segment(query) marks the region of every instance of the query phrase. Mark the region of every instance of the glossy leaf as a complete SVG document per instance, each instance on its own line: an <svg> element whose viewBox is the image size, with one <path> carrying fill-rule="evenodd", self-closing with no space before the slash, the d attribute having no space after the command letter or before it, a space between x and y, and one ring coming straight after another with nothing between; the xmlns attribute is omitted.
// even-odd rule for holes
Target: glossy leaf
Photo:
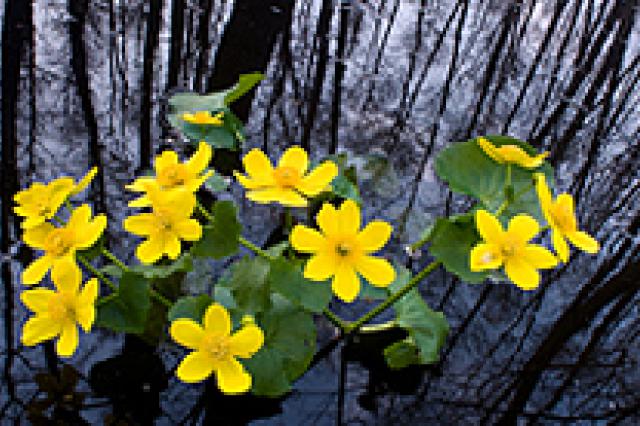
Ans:
<svg viewBox="0 0 640 426"><path fill-rule="evenodd" d="M420 351L415 342L411 337L406 338L406 339L396 342L385 348L384 353L385 360L388 366L392 369L401 369L413 365L418 365L422 363L420 355Z"/></svg>
<svg viewBox="0 0 640 426"><path fill-rule="evenodd" d="M196 296L186 296L177 300L169 310L167 316L170 322L180 318L185 318L192 319L197 322L201 322L203 315L207 308L213 301L208 295L203 294Z"/></svg>
<svg viewBox="0 0 640 426"><path fill-rule="evenodd" d="M230 201L217 201L212 210L213 222L203 227L203 235L201 239L193 245L192 252L194 256L205 257L210 257L217 259L229 256L237 252L238 248L238 240L241 230L241 225L238 220L236 206Z"/></svg>
<svg viewBox="0 0 640 426"><path fill-rule="evenodd" d="M125 272L120 280L117 292L98 307L97 318L97 325L103 327L119 332L134 333L143 333L151 304L149 293L150 282L143 276L139 274L129 272Z"/></svg>
<svg viewBox="0 0 640 426"><path fill-rule="evenodd" d="M312 312L321 313L327 306L332 296L332 292L328 282L314 282L306 279L298 266L283 258L279 258L271 262L271 266L268 280L272 291L279 293L292 302Z"/></svg>
<svg viewBox="0 0 640 426"><path fill-rule="evenodd" d="M230 268L228 274L216 285L229 288L239 310L244 314L254 314L265 311L269 308L269 286L267 281L269 270L269 261L258 257L244 257Z"/></svg>
<svg viewBox="0 0 640 426"><path fill-rule="evenodd" d="M141 275L148 279L164 279L178 272L187 272L192 270L193 266L193 260L190 254L186 253L181 256L170 264L168 265L137 265L130 268L132 271Z"/></svg>
<svg viewBox="0 0 640 426"><path fill-rule="evenodd" d="M240 75L238 82L232 88L225 91L224 102L227 106L234 102L252 89L264 78L264 74L257 72L251 73Z"/></svg>

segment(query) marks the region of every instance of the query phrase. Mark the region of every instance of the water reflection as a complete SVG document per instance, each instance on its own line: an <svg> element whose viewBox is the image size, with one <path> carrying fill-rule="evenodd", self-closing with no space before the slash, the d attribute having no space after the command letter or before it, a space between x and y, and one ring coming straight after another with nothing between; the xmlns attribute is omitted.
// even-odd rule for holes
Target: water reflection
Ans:
<svg viewBox="0 0 640 426"><path fill-rule="evenodd" d="M638 342L637 300L639 205L638 87L640 64L636 2L617 0L542 2L532 0L496 2L401 0L278 0L118 1L5 1L3 7L1 252L13 260L2 262L3 307L1 417L9 423L29 415L31 420L123 424L228 422L230 412L238 422L291 423L435 423L603 421L637 423L640 388ZM167 343L156 353L139 340L100 333L81 341L81 352L58 369L58 362L47 348L26 349L18 345L18 332L26 314L17 297L19 268L31 255L17 244L18 226L11 216L10 194L32 181L62 174L82 175L91 164L104 170L91 193L92 202L109 209L111 246L126 258L133 252L119 224L127 212L121 189L161 146L181 146L164 119L167 93L184 88L208 90L229 85L239 73L261 70L268 79L238 106L237 114L248 119L247 147L260 146L275 154L291 143L302 143L318 155L343 151L389 158L400 192L380 190L391 178L367 180L363 191L370 216L384 215L403 230L392 247L397 258L406 263L401 247L437 216L465 209L465 201L447 192L432 174L433 154L449 143L483 133L511 133L553 153L552 160L561 172L557 184L576 195L582 223L603 242L604 252L596 261L583 256L555 273L534 293L522 294L509 287L489 284L469 286L437 272L421 289L431 305L446 312L453 329L440 363L432 368L393 372L383 368L375 354L354 343L329 349L284 401L221 397L212 387L179 384L171 373L181 355ZM257 241L278 230L279 211L240 202L248 231ZM344 316L354 316L369 305L361 301L354 306L335 305ZM320 318L321 346L331 340L331 332ZM229 166L229 154L218 151L215 164Z"/></svg>

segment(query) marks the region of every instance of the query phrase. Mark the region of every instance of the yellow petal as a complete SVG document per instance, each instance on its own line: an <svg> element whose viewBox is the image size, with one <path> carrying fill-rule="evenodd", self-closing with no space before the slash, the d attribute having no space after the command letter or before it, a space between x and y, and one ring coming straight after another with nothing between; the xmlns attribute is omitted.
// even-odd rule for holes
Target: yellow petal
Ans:
<svg viewBox="0 0 640 426"><path fill-rule="evenodd" d="M49 317L45 315L35 315L28 320L24 325L22 331L21 342L26 346L33 346L44 341L51 339L58 335L61 331L61 327L59 323L54 321Z"/></svg>
<svg viewBox="0 0 640 426"><path fill-rule="evenodd" d="M157 236L152 236L145 240L139 245L136 250L136 255L141 262L145 264L150 264L154 263L163 256L164 252L164 240Z"/></svg>
<svg viewBox="0 0 640 426"><path fill-rule="evenodd" d="M90 247L96 243L96 242L101 236L106 228L107 224L107 217L103 214L98 215L91 221L86 224L81 229L77 231L82 232L77 240L77 247L81 249L85 249Z"/></svg>
<svg viewBox="0 0 640 426"><path fill-rule="evenodd" d="M165 239L165 245L164 250L170 259L174 260L180 255L181 251L181 244L179 239L174 235L172 235Z"/></svg>
<svg viewBox="0 0 640 426"><path fill-rule="evenodd" d="M499 221L490 213L484 210L476 210L476 226L479 233L483 239L485 241L492 244L501 244L504 238L504 231Z"/></svg>
<svg viewBox="0 0 640 426"><path fill-rule="evenodd" d="M552 195L550 190L546 182L546 178L544 174L540 173L535 174L536 189L541 209L544 216L548 223L553 226L554 225L553 218L551 214L551 209L553 204L552 199Z"/></svg>
<svg viewBox="0 0 640 426"><path fill-rule="evenodd" d="M212 155L212 147L207 143L202 140L199 144L198 149L193 155L186 163L188 170L195 175L198 175L203 172L205 168L209 165Z"/></svg>
<svg viewBox="0 0 640 426"><path fill-rule="evenodd" d="M98 167L93 167L75 186L71 192L71 195L75 195L80 193L84 191L90 184L96 175L98 171Z"/></svg>
<svg viewBox="0 0 640 426"><path fill-rule="evenodd" d="M20 227L25 230L27 230L36 227L45 223L46 219L46 217L38 215L39 216L31 216L27 217L21 222ZM18 208L13 209L15 210L18 215ZM28 212L27 214L23 214L23 216L28 216L29 214Z"/></svg>
<svg viewBox="0 0 640 426"><path fill-rule="evenodd" d="M261 150L254 148L244 156L242 161L246 172L250 178L264 186L269 186L274 184L273 171L273 167L269 159Z"/></svg>
<svg viewBox="0 0 640 426"><path fill-rule="evenodd" d="M356 270L368 281L374 286L381 287L385 287L395 280L396 273L392 265L385 259L365 255L359 258L356 263Z"/></svg>
<svg viewBox="0 0 640 426"><path fill-rule="evenodd" d="M336 257L326 253L320 253L312 256L306 264L304 270L304 277L314 281L323 281L329 278L335 274L337 261Z"/></svg>
<svg viewBox="0 0 640 426"><path fill-rule="evenodd" d="M82 205L74 209L72 213L66 226L66 228L73 229L80 229L84 227L90 221L91 217L91 207L87 204L82 204Z"/></svg>
<svg viewBox="0 0 640 426"><path fill-rule="evenodd" d="M156 156L155 163L155 168L156 174L160 174L161 170L162 170L168 167L176 165L178 162L178 156L176 152L169 150L165 150L160 155Z"/></svg>
<svg viewBox="0 0 640 426"><path fill-rule="evenodd" d="M316 222L321 230L325 236L329 237L337 235L339 233L338 222L338 213L334 206L330 203L325 202L316 217Z"/></svg>
<svg viewBox="0 0 640 426"><path fill-rule="evenodd" d="M85 284L80 292L78 303L81 306L89 306L93 307L97 298L99 289L99 284L97 278L90 278Z"/></svg>
<svg viewBox="0 0 640 426"><path fill-rule="evenodd" d="M511 257L505 260L505 271L510 280L517 286L523 290L531 290L538 287L540 280L540 276L535 268L523 259L516 257Z"/></svg>
<svg viewBox="0 0 640 426"><path fill-rule="evenodd" d="M566 193L564 193L559 195L556 199L553 209L556 213L556 220L560 217L559 224L565 233L571 232L577 230L577 220L575 216L575 210L573 197Z"/></svg>
<svg viewBox="0 0 640 426"><path fill-rule="evenodd" d="M76 350L78 346L79 339L78 332L78 328L74 322L68 321L63 324L60 336L56 343L56 350L57 354L61 357L69 357L73 355Z"/></svg>
<svg viewBox="0 0 640 426"><path fill-rule="evenodd" d="M156 182L154 177L143 176L136 179L130 184L124 186L126 189L131 191L138 192L146 192L149 185L153 185Z"/></svg>
<svg viewBox="0 0 640 426"><path fill-rule="evenodd" d="M187 241L196 241L200 239L202 235L202 228L200 224L197 220L193 219L186 219L188 220L181 221L175 224L174 227L175 232L179 235L180 239Z"/></svg>
<svg viewBox="0 0 640 426"><path fill-rule="evenodd" d="M360 281L353 267L343 263L337 267L336 273L332 282L332 290L336 296L345 302L349 303L353 301L359 293L360 289Z"/></svg>
<svg viewBox="0 0 640 426"><path fill-rule="evenodd" d="M307 200L295 191L291 189L283 189L273 187L275 188L270 188L255 190L247 192L246 197L255 202L265 204L273 202L277 202L285 206L294 207L306 207L308 203Z"/></svg>
<svg viewBox="0 0 640 426"><path fill-rule="evenodd" d="M45 254L31 263L27 268L23 270L22 275L22 280L23 284L27 285L31 285L39 283L44 277L48 271L52 264L53 259L49 256Z"/></svg>
<svg viewBox="0 0 640 426"><path fill-rule="evenodd" d="M204 327L206 332L216 334L214 335L228 336L231 331L231 320L228 311L221 305L213 302L207 309L204 316Z"/></svg>
<svg viewBox="0 0 640 426"><path fill-rule="evenodd" d="M142 208L151 206L151 201L147 195L143 195L130 201L127 205L128 207L135 208Z"/></svg>
<svg viewBox="0 0 640 426"><path fill-rule="evenodd" d="M73 258L69 256L64 257L55 259L52 266L51 277L54 284L59 291L71 294L77 294L81 281L81 271Z"/></svg>
<svg viewBox="0 0 640 426"><path fill-rule="evenodd" d="M507 231L509 235L515 236L523 242L527 242L537 235L540 229L538 222L532 217L528 215L524 214L518 214L510 220Z"/></svg>
<svg viewBox="0 0 640 426"><path fill-rule="evenodd" d="M154 215L150 213L142 213L137 215L128 217L124 220L123 225L126 231L133 234L141 236L147 236L156 233L158 229L158 224L156 220Z"/></svg>
<svg viewBox="0 0 640 426"><path fill-rule="evenodd" d="M169 332L174 341L179 344L190 349L198 349L200 346L204 335L204 331L201 325L191 319L182 318L174 321L171 324Z"/></svg>
<svg viewBox="0 0 640 426"><path fill-rule="evenodd" d="M582 231L575 231L566 234L567 238L571 241L572 244L578 248L590 254L594 254L598 252L600 248L599 242L588 234Z"/></svg>
<svg viewBox="0 0 640 426"><path fill-rule="evenodd" d="M330 189L329 185L338 174L338 168L334 162L330 161L325 161L312 170L308 175L303 177L300 183L295 187L300 191L309 197L313 197L324 191Z"/></svg>
<svg viewBox="0 0 640 426"><path fill-rule="evenodd" d="M235 358L229 358L216 364L216 374L218 386L221 391L226 394L238 394L246 392L251 388L252 380L251 376L247 373L242 365Z"/></svg>
<svg viewBox="0 0 640 426"><path fill-rule="evenodd" d="M318 252L326 246L326 238L316 230L303 225L296 225L293 229L290 236L290 240L292 247L298 251L311 253Z"/></svg>
<svg viewBox="0 0 640 426"><path fill-rule="evenodd" d="M569 247L562 233L556 228L552 232L552 240L554 248L560 260L565 263L569 260Z"/></svg>
<svg viewBox="0 0 640 426"><path fill-rule="evenodd" d="M341 233L349 235L356 235L360 228L360 209L354 201L349 199L349 200L344 201L340 207L338 214L339 228Z"/></svg>
<svg viewBox="0 0 640 426"><path fill-rule="evenodd" d="M52 290L44 288L35 288L37 289L23 291L20 296L21 300L26 307L37 314L46 313L48 310L51 299L56 293Z"/></svg>
<svg viewBox="0 0 640 426"><path fill-rule="evenodd" d="M76 309L76 317L78 322L85 333L89 333L95 321L95 316L96 314L95 307L91 306L83 306Z"/></svg>
<svg viewBox="0 0 640 426"><path fill-rule="evenodd" d="M177 377L184 382L189 383L196 383L204 380L210 376L214 369L214 362L212 358L204 352L198 351L193 351L184 358L179 365L176 371Z"/></svg>
<svg viewBox="0 0 640 426"><path fill-rule="evenodd" d="M382 248L388 241L393 230L392 226L386 222L378 220L374 220L366 225L365 227L356 237L361 250L368 252L374 252Z"/></svg>
<svg viewBox="0 0 640 426"><path fill-rule="evenodd" d="M252 356L264 345L264 333L257 325L246 325L231 336L229 341L231 353L235 356L242 358L248 358Z"/></svg>
<svg viewBox="0 0 640 426"><path fill-rule="evenodd" d="M490 158L501 164L505 161L499 153L498 150L490 141L483 137L478 137L477 142L479 146Z"/></svg>
<svg viewBox="0 0 640 426"><path fill-rule="evenodd" d="M296 170L300 176L304 175L308 167L308 158L307 154L305 150L298 146L294 146L289 148L284 152L279 161L278 167L287 167Z"/></svg>
<svg viewBox="0 0 640 426"><path fill-rule="evenodd" d="M234 170L234 175L240 184L246 189L252 189L263 188L271 185L270 182L267 186L262 182L251 179L240 173Z"/></svg>
<svg viewBox="0 0 640 426"><path fill-rule="evenodd" d="M507 163L515 164L521 167L530 169L539 167L544 161L544 160L549 154L548 152L532 157L523 149L521 147L514 145L503 145L497 148L498 155Z"/></svg>
<svg viewBox="0 0 640 426"><path fill-rule="evenodd" d="M474 272L499 268L503 262L503 258L499 246L494 244L480 243L473 247L470 254L470 269Z"/></svg>
<svg viewBox="0 0 640 426"><path fill-rule="evenodd" d="M51 232L55 229L53 225L47 222L34 227L25 230L22 237L23 241L28 245L33 248L40 249L44 248Z"/></svg>
<svg viewBox="0 0 640 426"><path fill-rule="evenodd" d="M550 269L555 267L558 263L558 259L546 248L538 245L530 244L524 248L521 255L523 260L536 269Z"/></svg>

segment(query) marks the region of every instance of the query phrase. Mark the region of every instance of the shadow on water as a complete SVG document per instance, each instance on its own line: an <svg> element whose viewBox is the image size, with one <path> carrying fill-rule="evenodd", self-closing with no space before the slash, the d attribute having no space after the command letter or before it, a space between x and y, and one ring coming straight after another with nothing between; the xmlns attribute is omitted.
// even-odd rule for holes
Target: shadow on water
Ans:
<svg viewBox="0 0 640 426"><path fill-rule="evenodd" d="M593 422L600 424L638 424L640 408L639 344L640 184L639 174L640 38L638 0L472 2L467 0L444 2L385 0L181 0L87 1L5 0L2 10L2 131L0 236L2 293L0 424L26 419L35 424L370 424L491 424ZM550 274L536 292L523 294L511 287L487 283L472 287L438 272L420 289L431 306L444 311L453 327L438 364L395 371L387 368L380 351L403 331L339 342L320 317L318 351L310 371L281 399L221 395L212 379L197 387L179 383L173 373L183 354L167 342L156 349L136 336L117 337L102 331L83 337L80 353L69 360L58 360L51 344L26 349L19 344L19 332L27 314L19 301L19 271L34 255L19 242L19 226L12 214L12 194L29 183L64 174L79 176L91 165L103 170L90 192L90 200L110 217L109 236L115 250L128 257L127 237L117 225L127 213L121 187L139 171L149 169L154 154L178 140L165 119L167 94L186 89L205 92L231 86L241 73L263 71L266 80L232 107L247 126L246 148L260 146L274 155L290 144L300 144L318 156L340 152L383 154L396 169L401 190L388 198L375 188L364 188L368 216L391 217L399 231L393 246L400 261L401 247L439 215L459 212L469 206L435 180L431 166L435 154L449 143L485 133L510 133L548 151L559 172L558 186L576 196L582 226L599 237L604 249L597 259L584 256ZM281 239L283 230L240 202L250 235L268 243ZM212 165L228 177L241 165L237 153L217 150ZM368 307L365 303L334 307L353 317Z"/></svg>

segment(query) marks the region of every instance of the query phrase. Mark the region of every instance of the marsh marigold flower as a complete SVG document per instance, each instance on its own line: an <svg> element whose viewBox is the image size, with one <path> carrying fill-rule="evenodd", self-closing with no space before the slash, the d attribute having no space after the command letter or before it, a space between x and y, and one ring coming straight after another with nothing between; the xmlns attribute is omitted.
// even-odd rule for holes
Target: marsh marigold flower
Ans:
<svg viewBox="0 0 640 426"><path fill-rule="evenodd" d="M14 212L18 215L24 217L20 227L27 229L39 226L56 215L60 207L72 192L75 186L72 178L64 177L52 181L48 184L38 183L34 183L28 188L18 192L14 196L14 201L18 204L14 208Z"/></svg>
<svg viewBox="0 0 640 426"><path fill-rule="evenodd" d="M506 232L496 217L484 210L477 210L476 215L476 227L484 241L473 248L470 255L470 270L475 271L497 269L503 266L507 275L512 282L523 290L530 290L535 288L539 285L540 279L538 269L549 269L555 267L558 262L556 257L547 249L539 245L529 243L540 231L539 225L535 219L525 214L519 214L511 219Z"/></svg>
<svg viewBox="0 0 640 426"><path fill-rule="evenodd" d="M221 126L223 123L222 119L224 114L222 111L214 116L211 115L211 112L207 111L198 111L194 113L186 113L182 114L182 119L187 122L192 124L209 125Z"/></svg>
<svg viewBox="0 0 640 426"><path fill-rule="evenodd" d="M545 176L538 172L535 177L536 181L536 190L538 194L541 209L548 223L552 230L552 241L556 252L561 261L566 263L569 258L569 247L565 239L566 238L576 247L588 253L593 254L597 253L600 247L598 241L585 232L578 230L577 220L575 214L574 201L571 195L564 193L560 194L554 201L550 190L546 182Z"/></svg>
<svg viewBox="0 0 640 426"><path fill-rule="evenodd" d="M532 157L525 150L518 146L514 145L502 145L498 147L494 145L488 140L482 137L478 137L477 142L481 149L491 158L499 164L515 164L521 167L529 169L533 169L541 166L550 153L546 152Z"/></svg>
<svg viewBox="0 0 640 426"><path fill-rule="evenodd" d="M195 192L214 172L210 170L206 170L212 157L213 153L211 146L205 142L201 141L197 150L189 160L180 163L176 152L169 150L163 152L156 157L154 166L156 174L156 177L141 177L137 179L131 184L126 186L127 189L137 192L146 192L150 186L157 186L161 191L182 190L190 192ZM146 194L128 203L132 207L145 207L151 205L151 201Z"/></svg>
<svg viewBox="0 0 640 426"><path fill-rule="evenodd" d="M44 254L31 263L22 273L23 284L30 285L40 282L50 269L59 276L66 276L71 274L71 270L79 270L75 258L76 251L89 248L99 239L107 225L107 219L102 213L91 220L92 211L89 205L85 204L73 210L67 224L61 227L56 227L48 222L42 224L36 227L27 229L23 234L23 241L32 248L44 251Z"/></svg>
<svg viewBox="0 0 640 426"><path fill-rule="evenodd" d="M304 267L304 277L316 281L323 281L333 277L332 286L334 294L345 302L353 302L360 290L359 274L373 285L379 287L387 287L395 278L395 270L386 259L371 256L372 253L381 249L389 239L393 229L388 223L378 220L372 221L360 232L361 216L359 206L353 200L345 200L338 210L329 203L325 203L315 218L321 232L302 225L297 225L293 228L290 239L293 247L299 251L314 254Z"/></svg>
<svg viewBox="0 0 640 426"><path fill-rule="evenodd" d="M243 157L243 163L247 176L237 172L234 173L240 184L248 190L246 198L259 203L265 203L277 202L285 206L298 207L303 207L307 205L307 197L313 197L328 189L331 182L338 174L338 168L334 162L328 160L322 163L307 174L308 165L308 157L306 151L300 147L296 146L286 149L279 161L275 169L266 155L260 149L253 149Z"/></svg>
<svg viewBox="0 0 640 426"><path fill-rule="evenodd" d="M32 346L59 336L56 345L56 350L59 356L66 357L72 356L78 345L79 338L78 325L87 333L91 330L95 317L95 304L98 294L98 281L94 278L90 279L80 290L81 278L81 273L79 269L73 268L69 269L55 269L52 273L52 279L56 289L39 288L22 291L21 299L25 306L35 314L23 325L21 341L25 346Z"/></svg>
<svg viewBox="0 0 640 426"><path fill-rule="evenodd" d="M198 241L202 234L202 227L196 220L191 218L196 202L195 195L186 191L160 191L157 187L150 185L147 194L153 210L149 213L143 213L125 218L124 227L129 233L148 238L136 248L136 255L142 263L149 264L156 262L165 254L171 259L175 259L181 254L181 241Z"/></svg>
<svg viewBox="0 0 640 426"><path fill-rule="evenodd" d="M177 369L176 374L180 380L189 383L201 382L215 372L219 389L226 394L237 394L247 392L252 386L252 376L245 371L243 365L235 358L251 358L264 344L264 335L261 329L252 322L244 321L242 328L232 334L232 325L230 316L226 309L221 305L214 303L207 308L204 317L203 326L190 319L178 319L172 322L170 328L170 334L174 341L183 346L193 350L182 360Z"/></svg>

